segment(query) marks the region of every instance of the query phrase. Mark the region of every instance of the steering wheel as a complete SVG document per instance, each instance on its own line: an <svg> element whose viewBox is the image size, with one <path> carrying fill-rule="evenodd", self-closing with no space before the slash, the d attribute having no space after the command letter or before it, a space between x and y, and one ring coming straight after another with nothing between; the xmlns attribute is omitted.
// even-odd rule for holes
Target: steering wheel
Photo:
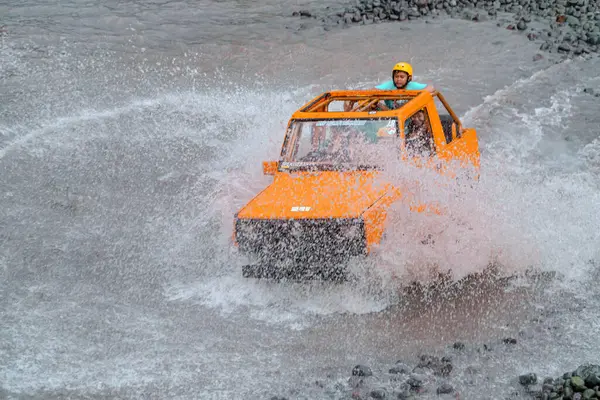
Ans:
<svg viewBox="0 0 600 400"><path fill-rule="evenodd" d="M307 162L314 161L319 161L325 158L326 153L324 151L320 150L313 150L305 155L305 156L301 157L298 161L303 161Z"/></svg>

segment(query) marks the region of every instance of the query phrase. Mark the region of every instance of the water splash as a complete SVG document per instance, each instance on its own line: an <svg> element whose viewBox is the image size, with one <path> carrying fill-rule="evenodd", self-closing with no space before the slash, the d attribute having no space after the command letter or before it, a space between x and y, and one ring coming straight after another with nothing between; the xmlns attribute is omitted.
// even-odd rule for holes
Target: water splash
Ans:
<svg viewBox="0 0 600 400"><path fill-rule="evenodd" d="M585 157L589 167L593 166L595 141L575 153L564 145L563 133L569 129L576 109L572 103L581 99L581 82L573 84L571 80L579 67L569 60L537 73L528 78L518 81L486 98L484 103L468 111L465 116L466 123L479 127L482 156L482 182L487 198L494 200L488 206L499 209L495 219L506 225L513 227L535 247L540 268L557 272L567 278L564 282L585 279L588 261L597 257L595 248L599 238L592 227L600 221L600 217L593 206L598 202L598 185L593 168L581 169L581 156ZM534 90L539 84L554 87L554 93L543 100L527 97L526 93ZM556 74L566 76L562 84L550 86L555 80Z"/></svg>

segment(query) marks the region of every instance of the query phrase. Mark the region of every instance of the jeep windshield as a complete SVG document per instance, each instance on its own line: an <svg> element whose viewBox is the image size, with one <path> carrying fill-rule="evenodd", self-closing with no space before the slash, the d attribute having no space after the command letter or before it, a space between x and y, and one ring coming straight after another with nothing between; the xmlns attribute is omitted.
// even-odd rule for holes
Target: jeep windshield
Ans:
<svg viewBox="0 0 600 400"><path fill-rule="evenodd" d="M296 120L292 121L282 156L281 168L287 170L311 169L326 170L348 170L381 169L385 160L397 156L399 149L399 131L396 117L383 119L340 119L318 120Z"/></svg>

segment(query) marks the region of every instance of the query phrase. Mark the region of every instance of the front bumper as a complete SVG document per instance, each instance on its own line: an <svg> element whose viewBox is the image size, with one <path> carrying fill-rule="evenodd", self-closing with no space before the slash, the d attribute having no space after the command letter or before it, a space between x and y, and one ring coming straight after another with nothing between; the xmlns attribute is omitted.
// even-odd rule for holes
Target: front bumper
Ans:
<svg viewBox="0 0 600 400"><path fill-rule="evenodd" d="M325 261L333 261L366 254L366 242L364 221L360 218L328 218L320 219L235 219L235 238L241 252L256 256L262 261L290 260L296 262L308 264L321 263Z"/></svg>

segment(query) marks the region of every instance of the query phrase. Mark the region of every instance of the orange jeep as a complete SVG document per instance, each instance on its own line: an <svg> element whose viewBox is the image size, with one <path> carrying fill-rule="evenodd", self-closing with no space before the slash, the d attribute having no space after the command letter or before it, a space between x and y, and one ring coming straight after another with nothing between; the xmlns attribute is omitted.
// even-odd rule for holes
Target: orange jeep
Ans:
<svg viewBox="0 0 600 400"><path fill-rule="evenodd" d="M274 177L273 181L235 214L233 239L240 251L253 259L255 263L242 267L244 277L320 276L330 278L345 274L345 261L352 257L365 256L382 240L389 205L407 196L402 188L382 179L386 161L401 162L419 161L418 166L432 168L440 173L454 174L447 167L450 161L458 161L458 165L479 168L479 152L476 130L465 128L439 92L397 90L386 91L366 90L326 92L308 102L293 114L288 124L279 160L263 162L263 172ZM411 210L419 212L426 210L425 205L412 205Z"/></svg>

